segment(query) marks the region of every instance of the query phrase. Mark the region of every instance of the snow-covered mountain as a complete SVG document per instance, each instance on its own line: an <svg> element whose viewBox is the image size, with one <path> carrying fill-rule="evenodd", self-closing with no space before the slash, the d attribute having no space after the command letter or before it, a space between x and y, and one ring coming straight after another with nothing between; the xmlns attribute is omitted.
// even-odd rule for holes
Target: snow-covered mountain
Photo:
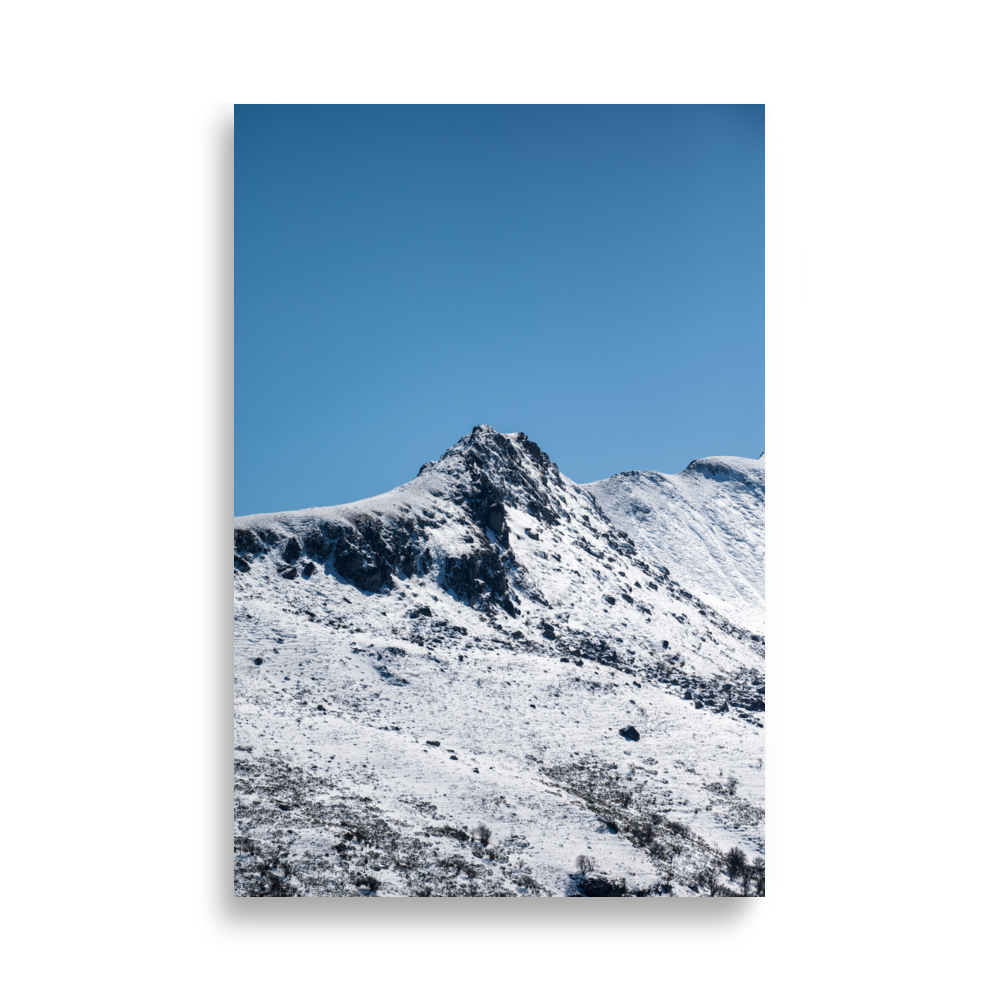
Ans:
<svg viewBox="0 0 1000 1000"><path fill-rule="evenodd" d="M408 483L380 496L346 505L237 518L234 531L236 738L236 894L366 895L704 894L763 887L762 869L720 880L717 873L725 848L763 856L763 766L764 652L762 632L719 612L734 594L763 594L762 579L749 572L759 539L753 504L730 487L740 471L752 482L760 464L732 458L683 487L686 507L665 487L631 526L629 474L584 488L574 483L524 434L501 434L481 424ZM705 533L704 524L727 537L711 550L716 567L697 576L698 548L684 533ZM580 873L579 856L591 857L595 871ZM727 559L741 570L737 582L726 575Z"/></svg>
<svg viewBox="0 0 1000 1000"><path fill-rule="evenodd" d="M671 577L733 621L763 635L764 626L764 455L759 460L731 457L712 457L693 461L676 476L653 472L625 472L586 486L613 524L628 534L645 560L670 567Z"/></svg>

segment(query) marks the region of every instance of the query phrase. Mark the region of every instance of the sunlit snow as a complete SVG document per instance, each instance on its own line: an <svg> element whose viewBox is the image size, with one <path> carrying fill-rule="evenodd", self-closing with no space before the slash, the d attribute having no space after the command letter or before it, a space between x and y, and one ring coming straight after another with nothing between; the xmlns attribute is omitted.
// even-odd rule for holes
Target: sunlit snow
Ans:
<svg viewBox="0 0 1000 1000"><path fill-rule="evenodd" d="M480 426L409 482L381 496L346 505L235 519L235 859L237 895L671 895L744 894L750 882L718 873L724 852L738 846L751 858L764 855L763 462L735 458L702 460L676 476L632 472L584 487L571 482L527 437ZM593 858L594 873L578 872L580 855ZM638 742L619 734L634 725Z"/></svg>

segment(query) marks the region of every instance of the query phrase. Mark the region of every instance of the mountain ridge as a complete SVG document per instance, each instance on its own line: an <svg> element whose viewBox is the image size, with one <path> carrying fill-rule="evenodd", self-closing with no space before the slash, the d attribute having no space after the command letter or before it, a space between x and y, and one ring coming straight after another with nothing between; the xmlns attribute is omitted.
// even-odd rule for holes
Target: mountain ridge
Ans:
<svg viewBox="0 0 1000 1000"><path fill-rule="evenodd" d="M682 472L673 475L656 472L626 472L586 486L611 522L627 532L641 555L652 562L670 566L675 578L726 617L756 632L764 632L764 460L719 456L693 460Z"/></svg>
<svg viewBox="0 0 1000 1000"><path fill-rule="evenodd" d="M367 788L368 814L379 805L381 821L409 836L420 829L414 789L458 830L464 815L456 803L485 802L476 788L489 785L502 800L528 796L531 816L549 815L545 789L557 776L576 803L567 821L585 845L596 810L625 832L606 842L608 877L640 864L647 880L685 871L686 890L674 885L675 894L699 894L696 868L711 855L706 837L715 827L692 802L719 793L693 762L709 732L734 762L762 759L764 635L726 617L650 553L607 513L590 488L573 483L525 433L503 434L479 424L409 482L378 496L347 504L234 519L235 651L237 746L249 747L253 765L237 760L237 893L258 894L245 866L260 862L252 843L310 844L312 882L287 875L302 894L364 894L346 875L358 866L314 862L316 849L330 842L317 819L289 825L282 803L260 783L280 770L290 787L284 798L312 802L315 816L327 815L318 790L332 803L348 789ZM572 762L587 758L588 782L618 781L614 757L628 764L630 736L612 735L633 732L659 753L682 747L691 771L671 763L671 780L691 792L677 799L666 787L641 799L643 820L662 834L629 833L636 808L580 799ZM495 894L562 894L580 886L558 844L528 847L546 872L523 886L492 864L476 885ZM428 885L462 895L469 886L394 866L393 894L421 894ZM762 854L762 807L755 792L739 815L756 817L751 834L738 825L719 828ZM423 744L430 727L452 748L444 773ZM726 490L736 477L710 468L717 458L689 473ZM476 807L492 821L514 823L512 810L498 801ZM693 839L670 839L667 815ZM379 757L382 777L373 781L369 754ZM761 768L743 778L754 788L763 781ZM369 857L363 876L375 878Z"/></svg>

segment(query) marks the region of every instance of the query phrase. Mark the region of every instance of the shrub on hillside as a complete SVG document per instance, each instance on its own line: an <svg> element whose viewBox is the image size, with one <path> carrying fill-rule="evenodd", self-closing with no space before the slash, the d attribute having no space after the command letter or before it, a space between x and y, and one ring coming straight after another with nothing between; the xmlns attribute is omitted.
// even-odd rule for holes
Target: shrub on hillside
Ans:
<svg viewBox="0 0 1000 1000"><path fill-rule="evenodd" d="M724 888L719 877L719 870L713 865L709 865L704 868L698 873L697 880L697 885L708 892L709 896L713 897L728 894L723 892Z"/></svg>
<svg viewBox="0 0 1000 1000"><path fill-rule="evenodd" d="M731 880L737 880L746 867L747 863L746 855L739 847L734 847L725 854L723 859L727 874Z"/></svg>
<svg viewBox="0 0 1000 1000"><path fill-rule="evenodd" d="M653 823L647 820L639 822L634 829L634 833L639 844L643 846L651 845L655 839L655 829Z"/></svg>
<svg viewBox="0 0 1000 1000"><path fill-rule="evenodd" d="M241 852L251 855L247 861L237 865L235 871L238 881L248 897L297 897L299 893L292 880L297 873L295 867L290 862L287 849L280 846L267 847L249 838L241 838Z"/></svg>
<svg viewBox="0 0 1000 1000"><path fill-rule="evenodd" d="M598 875L593 875L579 882L578 887L580 894L587 897L622 897L628 895L628 888L623 878L615 880Z"/></svg>

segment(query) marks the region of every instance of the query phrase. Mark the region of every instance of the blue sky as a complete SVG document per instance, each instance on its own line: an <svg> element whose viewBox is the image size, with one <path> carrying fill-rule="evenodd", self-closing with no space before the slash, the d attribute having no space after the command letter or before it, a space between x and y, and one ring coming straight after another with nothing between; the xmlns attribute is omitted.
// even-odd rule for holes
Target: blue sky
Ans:
<svg viewBox="0 0 1000 1000"><path fill-rule="evenodd" d="M478 423L529 434L574 481L589 482L630 468L676 472L697 456L759 454L764 448L764 111L762 105L236 106L235 123L235 513L239 515L348 502L399 486Z"/></svg>

